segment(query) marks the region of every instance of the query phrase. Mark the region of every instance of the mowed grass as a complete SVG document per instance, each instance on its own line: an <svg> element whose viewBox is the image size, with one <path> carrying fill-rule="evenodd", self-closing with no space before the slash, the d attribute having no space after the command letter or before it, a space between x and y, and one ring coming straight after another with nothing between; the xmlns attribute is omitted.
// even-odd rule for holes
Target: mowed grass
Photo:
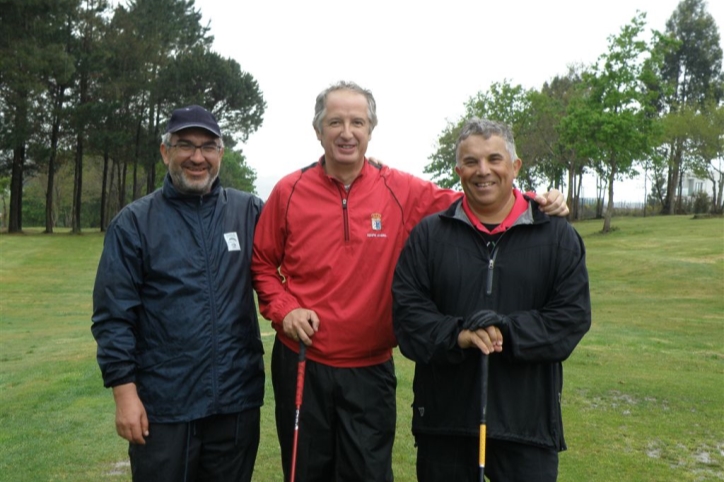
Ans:
<svg viewBox="0 0 724 482"><path fill-rule="evenodd" d="M687 216L614 219L615 232L602 236L600 220L575 224L586 242L593 303L593 327L565 365L564 416L569 451L562 453L559 481L724 481L724 218L696 219ZM26 235L0 235L0 481L130 481L125 442L115 435L113 398L103 385L95 360L95 343L90 332L91 296L96 267L102 246L102 234L40 234L29 231ZM397 482L414 481L415 452L409 426L413 364L396 353L398 380L398 427L393 467ZM274 422L271 383L267 376L266 403L262 410L262 437L254 481L282 481ZM267 374L273 336L267 322L260 321L267 354Z"/></svg>
<svg viewBox="0 0 724 482"><path fill-rule="evenodd" d="M667 217L614 219L615 231L607 235L598 234L601 222L588 222L575 225L586 242L594 326L565 365L564 417L569 448L561 457L561 480L686 481L724 480L724 223L722 219L695 219L677 216Z"/></svg>

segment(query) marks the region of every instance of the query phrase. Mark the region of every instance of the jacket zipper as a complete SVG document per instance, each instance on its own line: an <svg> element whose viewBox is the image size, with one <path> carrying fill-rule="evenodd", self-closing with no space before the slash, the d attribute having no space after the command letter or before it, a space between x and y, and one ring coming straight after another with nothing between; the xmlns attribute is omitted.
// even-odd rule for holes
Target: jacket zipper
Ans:
<svg viewBox="0 0 724 482"><path fill-rule="evenodd" d="M208 294L210 302L209 305L211 312L211 318L210 320L212 332L212 361L211 365L212 373L212 386L214 402L215 407L219 405L218 394L218 375L217 358L218 354L217 337L218 337L216 320L217 318L214 291L212 288L212 281L213 279L209 263L209 254L206 240L204 235L205 231L201 217L201 209L203 205L203 196L200 196L197 212L198 225L199 224L204 254L205 265L208 283L207 284Z"/></svg>
<svg viewBox="0 0 724 482"><path fill-rule="evenodd" d="M486 294L491 296L492 291L492 287L494 275L495 256L497 255L497 247L493 252L493 253L489 261L488 267L487 280Z"/></svg>
<svg viewBox="0 0 724 482"><path fill-rule="evenodd" d="M349 193L351 189L351 184L349 188L345 188L339 181L333 181L337 186L338 191L340 195L342 207L344 238L345 243L350 241L349 225L348 212L348 201Z"/></svg>
<svg viewBox="0 0 724 482"><path fill-rule="evenodd" d="M488 270L486 280L487 285L486 288L486 294L491 296L493 287L495 261L497 256L499 244L503 237L507 234L508 230L507 230L502 233L500 237L495 241L493 249L489 253L490 256L488 264ZM482 235L471 223L467 223L470 227L480 235L481 239L483 239ZM515 226L514 224L511 228Z"/></svg>
<svg viewBox="0 0 724 482"><path fill-rule="evenodd" d="M348 215L347 202L347 198L343 198L342 201L343 218L344 228L344 238L345 242L349 242L350 238L349 233L349 224Z"/></svg>
<svg viewBox="0 0 724 482"><path fill-rule="evenodd" d="M508 231L504 231L495 243L493 249L490 253L490 258L488 264L487 283L486 294L491 296L493 287L495 262L498 252L499 244L501 240L505 235Z"/></svg>

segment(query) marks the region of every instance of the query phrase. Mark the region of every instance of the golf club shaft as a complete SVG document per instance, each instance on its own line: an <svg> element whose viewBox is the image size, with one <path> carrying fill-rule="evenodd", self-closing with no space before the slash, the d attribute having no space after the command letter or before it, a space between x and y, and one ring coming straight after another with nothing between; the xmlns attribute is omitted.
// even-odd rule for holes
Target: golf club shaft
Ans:
<svg viewBox="0 0 724 482"><path fill-rule="evenodd" d="M486 421L487 399L488 371L489 356L481 353L481 403L480 426L479 465L479 482L484 482L486 442L487 433L486 432Z"/></svg>
<svg viewBox="0 0 724 482"><path fill-rule="evenodd" d="M305 372L306 360L306 345L302 342L300 342L300 346L298 363L296 391L295 398L296 411L295 412L295 418L292 453L291 467L290 482L294 482L295 478L296 462L298 443L299 422L301 403L302 405Z"/></svg>

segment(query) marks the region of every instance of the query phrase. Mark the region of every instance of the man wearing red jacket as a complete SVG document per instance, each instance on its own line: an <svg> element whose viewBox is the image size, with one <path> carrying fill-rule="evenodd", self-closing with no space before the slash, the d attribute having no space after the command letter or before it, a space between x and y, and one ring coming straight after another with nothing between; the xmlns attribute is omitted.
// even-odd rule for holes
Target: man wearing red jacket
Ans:
<svg viewBox="0 0 724 482"><path fill-rule="evenodd" d="M339 82L317 96L313 126L325 153L316 163L287 175L275 186L263 210L255 233L252 273L262 315L270 320L277 333L272 356L272 377L276 406L276 421L286 481L289 477L294 426L297 355L300 341L308 347L303 408L299 423L299 445L296 472L298 481L393 481L391 463L396 417L396 382L391 349L396 345L391 318L391 282L396 261L411 229L425 216L444 209L463 194L439 188L432 183L394 169L369 163L364 156L377 119L373 94L351 82ZM558 216L568 212L560 192L549 193L550 199L539 197L545 211Z"/></svg>

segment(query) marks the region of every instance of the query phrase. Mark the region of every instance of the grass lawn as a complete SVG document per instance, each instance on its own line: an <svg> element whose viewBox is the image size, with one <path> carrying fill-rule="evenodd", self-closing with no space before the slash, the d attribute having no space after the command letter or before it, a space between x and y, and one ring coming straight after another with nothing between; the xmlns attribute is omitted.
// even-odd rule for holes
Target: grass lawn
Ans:
<svg viewBox="0 0 724 482"><path fill-rule="evenodd" d="M565 366L564 417L569 450L561 454L560 482L601 481L724 481L724 218L694 219L688 216L638 218L613 218L614 232L601 236L601 220L575 224L586 243L593 301L593 327ZM95 343L90 332L92 287L103 238L98 232L77 236L61 233L46 236L30 229L25 235L0 235L0 477L0 481L130 481L125 442L114 433L114 407L110 391L104 389L95 360ZM398 379L398 428L394 459L395 478L401 482L414 481L415 453L410 432L412 364L396 352ZM274 423L271 381L267 376L266 403L262 410L262 437L254 481L282 481ZM262 320L262 332L267 354L267 374L273 336L268 323Z"/></svg>

